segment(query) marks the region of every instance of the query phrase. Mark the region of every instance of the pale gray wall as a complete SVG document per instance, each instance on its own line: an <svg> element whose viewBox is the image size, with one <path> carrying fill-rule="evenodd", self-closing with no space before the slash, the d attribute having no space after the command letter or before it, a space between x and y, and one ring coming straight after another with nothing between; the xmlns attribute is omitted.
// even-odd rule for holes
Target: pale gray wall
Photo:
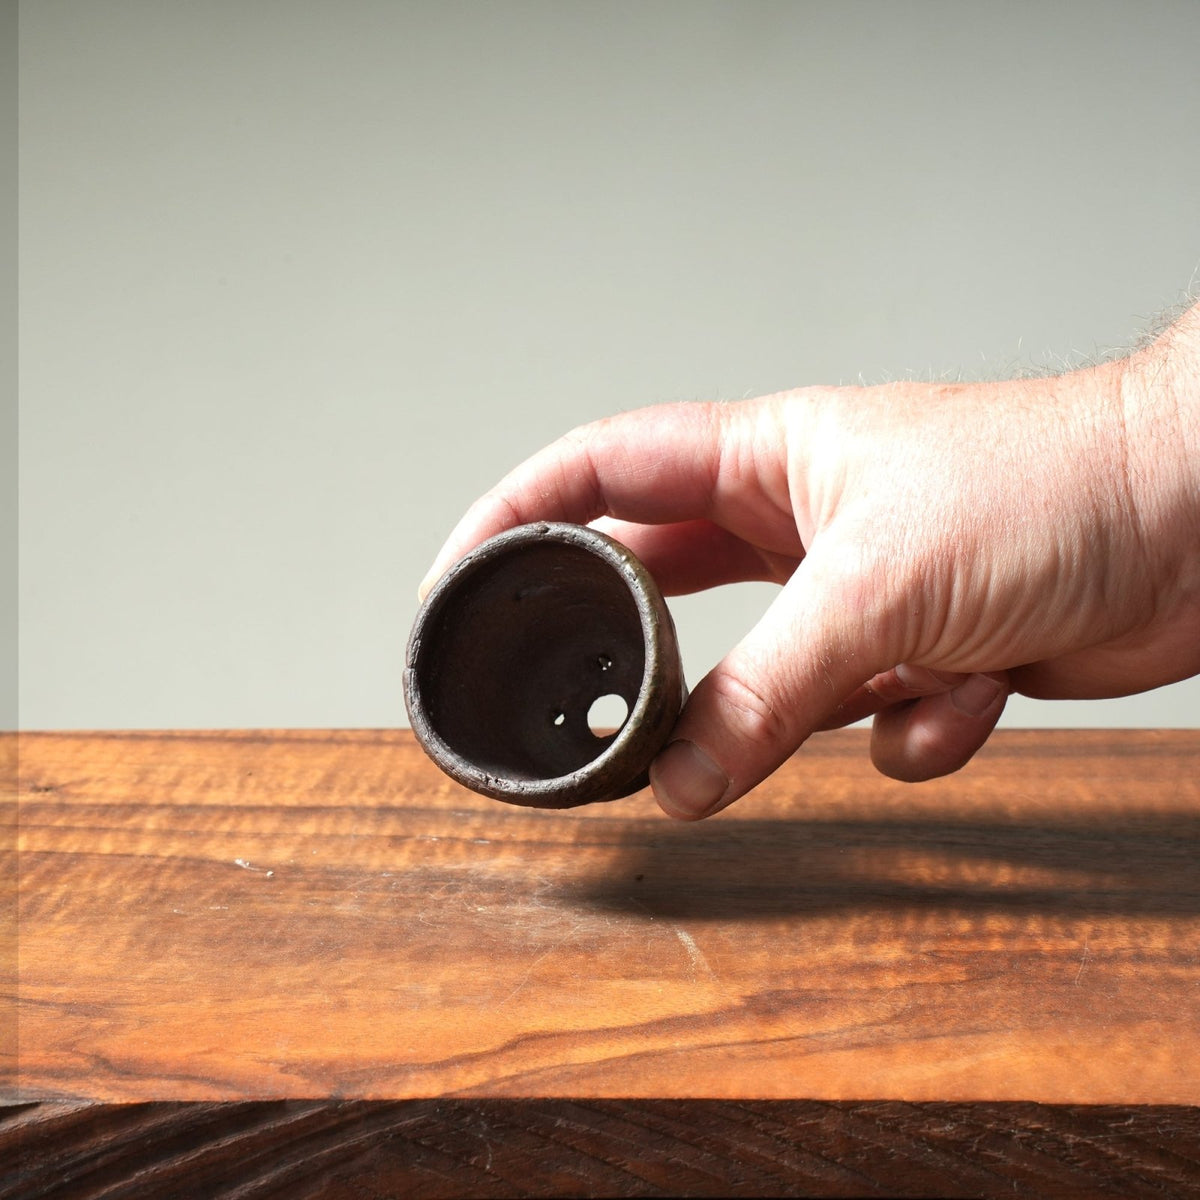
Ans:
<svg viewBox="0 0 1200 1200"><path fill-rule="evenodd" d="M17 727L17 584L18 578L17 477L17 300L16 277L17 251L17 8L15 0L0 0L0 279L4 284L0 297L0 730L11 730ZM7 756L7 747L0 746L0 770L6 778L15 761Z"/></svg>
<svg viewBox="0 0 1200 1200"><path fill-rule="evenodd" d="M517 461L574 423L657 400L745 396L792 385L950 372L979 377L1076 360L1124 343L1193 285L1200 259L1200 3L962 3L404 3L345 0L32 0L21 7L21 719L24 727L368 726L402 724L401 660L418 578L465 505ZM1200 680L1143 697L1097 704L1011 704L1012 724L1200 725ZM757 616L767 593L747 586L675 603L690 679L697 679Z"/></svg>

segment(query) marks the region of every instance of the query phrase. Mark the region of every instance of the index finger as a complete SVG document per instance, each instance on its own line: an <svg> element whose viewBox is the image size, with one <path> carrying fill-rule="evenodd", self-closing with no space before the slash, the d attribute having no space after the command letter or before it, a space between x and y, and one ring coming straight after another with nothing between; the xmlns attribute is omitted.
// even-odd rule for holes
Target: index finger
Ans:
<svg viewBox="0 0 1200 1200"><path fill-rule="evenodd" d="M422 598L450 565L485 539L515 526L543 519L584 524L605 515L636 523L659 524L707 518L739 531L779 522L779 508L762 502L763 480L746 487L746 431L755 424L752 409L763 401L739 404L699 403L661 405L616 415L573 430L522 463L470 507L448 538L419 588ZM786 454L779 446L777 475L765 492L781 487L786 497ZM777 529L770 540L782 540Z"/></svg>

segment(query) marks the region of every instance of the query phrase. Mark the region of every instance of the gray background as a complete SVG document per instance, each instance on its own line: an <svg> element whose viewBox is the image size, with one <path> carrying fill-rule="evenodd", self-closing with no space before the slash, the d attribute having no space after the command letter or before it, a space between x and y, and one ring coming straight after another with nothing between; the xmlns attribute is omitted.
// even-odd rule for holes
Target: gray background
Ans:
<svg viewBox="0 0 1200 1200"><path fill-rule="evenodd" d="M15 0L0 0L0 278L4 284L0 296L0 504L0 730L13 730L17 724L17 581L18 577L17 496L17 283L17 9ZM6 784L15 766L15 747L0 738L0 771Z"/></svg>
<svg viewBox="0 0 1200 1200"><path fill-rule="evenodd" d="M400 670L418 579L463 508L509 467L575 423L658 400L742 397L799 384L1056 369L1122 346L1194 285L1200 260L1200 3L373 3L366 0L38 0L21 6L20 53L20 718L24 727L375 726L404 723ZM1025 725L1200 725L1200 679L1139 698L1099 703L1012 702L1005 721ZM692 682L757 618L770 589L746 585L673 602Z"/></svg>

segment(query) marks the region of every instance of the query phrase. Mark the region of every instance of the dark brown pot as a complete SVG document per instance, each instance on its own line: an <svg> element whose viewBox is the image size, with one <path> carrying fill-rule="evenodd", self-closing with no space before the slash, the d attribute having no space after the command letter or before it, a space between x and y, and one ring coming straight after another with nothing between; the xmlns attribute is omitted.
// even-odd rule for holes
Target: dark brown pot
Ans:
<svg viewBox="0 0 1200 1200"><path fill-rule="evenodd" d="M648 765L666 742L686 696L674 624L661 594L646 568L626 547L592 528L545 522L507 530L468 553L437 582L418 613L407 647L404 696L413 730L427 753L452 778L478 792L519 805L557 809L621 797L646 786ZM615 693L628 705L628 716L616 733L595 733L589 725L589 709L598 698Z"/></svg>

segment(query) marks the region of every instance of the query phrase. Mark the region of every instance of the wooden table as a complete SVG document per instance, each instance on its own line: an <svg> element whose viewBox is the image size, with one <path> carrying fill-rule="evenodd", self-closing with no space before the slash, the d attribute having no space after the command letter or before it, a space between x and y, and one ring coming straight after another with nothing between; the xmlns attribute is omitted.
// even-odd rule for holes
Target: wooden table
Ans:
<svg viewBox="0 0 1200 1200"><path fill-rule="evenodd" d="M20 978L4 963L19 1030L17 1069L0 1095L0 1193L4 1197L652 1195L1183 1195L1200 1184L1200 732L1000 732L965 772L924 786L894 784L872 771L861 730L820 735L758 791L711 821L687 825L662 818L648 794L564 813L519 809L469 794L438 774L405 731L32 734L20 736Z"/></svg>

